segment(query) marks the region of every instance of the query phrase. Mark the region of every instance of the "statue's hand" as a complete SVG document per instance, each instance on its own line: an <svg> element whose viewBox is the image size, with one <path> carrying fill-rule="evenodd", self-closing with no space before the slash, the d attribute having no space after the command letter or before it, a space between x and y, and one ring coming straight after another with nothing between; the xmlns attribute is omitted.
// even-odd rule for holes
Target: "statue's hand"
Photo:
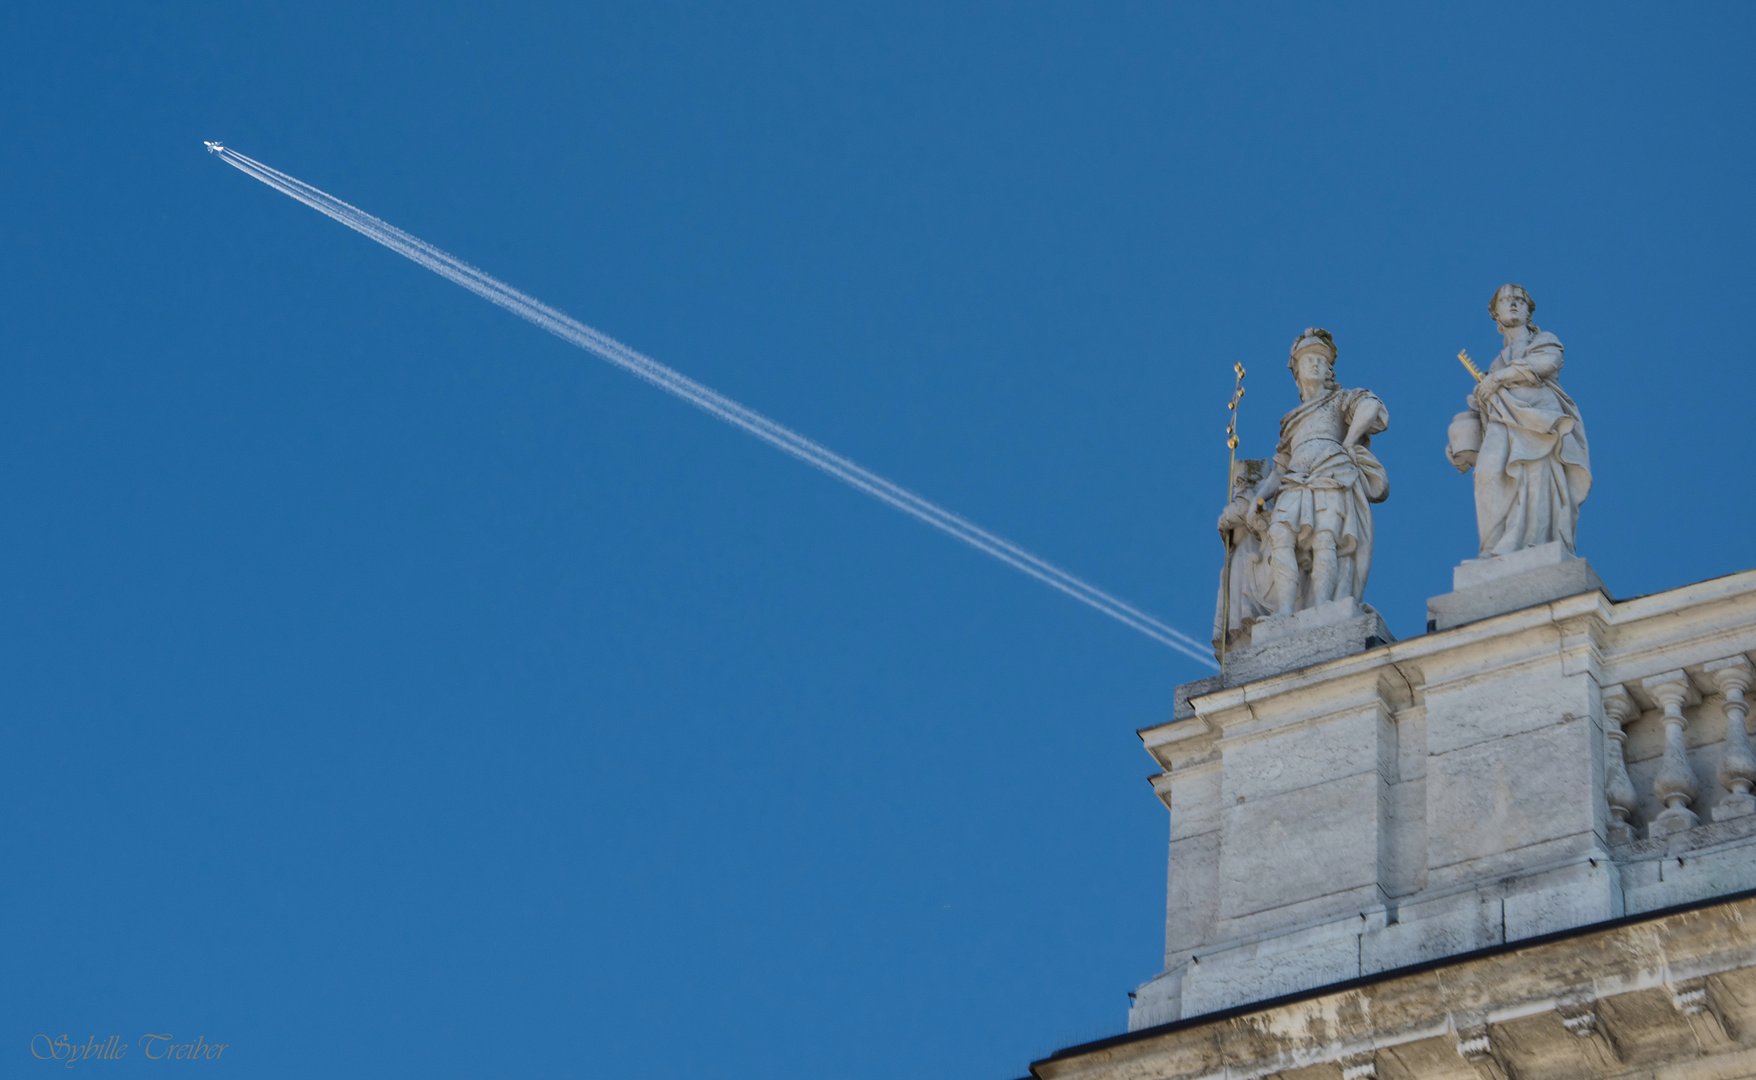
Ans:
<svg viewBox="0 0 1756 1080"><path fill-rule="evenodd" d="M1475 465L1477 458L1477 452L1472 450L1458 450L1447 455L1460 474L1467 474Z"/></svg>
<svg viewBox="0 0 1756 1080"><path fill-rule="evenodd" d="M1484 411L1493 395L1506 388L1509 383L1508 374L1513 369L1507 369L1486 375L1471 394L1470 404L1471 410Z"/></svg>
<svg viewBox="0 0 1756 1080"><path fill-rule="evenodd" d="M1243 497L1239 497L1226 507L1219 516L1217 524L1219 531L1224 532L1237 527L1243 523L1247 510L1247 505Z"/></svg>

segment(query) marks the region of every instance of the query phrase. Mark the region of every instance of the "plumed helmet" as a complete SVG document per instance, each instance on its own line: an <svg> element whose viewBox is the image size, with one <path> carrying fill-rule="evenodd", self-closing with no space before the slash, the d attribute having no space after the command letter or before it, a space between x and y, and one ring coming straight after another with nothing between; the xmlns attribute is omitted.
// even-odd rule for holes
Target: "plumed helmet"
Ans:
<svg viewBox="0 0 1756 1080"><path fill-rule="evenodd" d="M1327 330L1317 327L1307 327L1295 340L1289 352L1288 368L1292 369L1295 365L1296 357L1300 352L1316 348L1325 352L1332 364L1337 356L1337 350L1331 335Z"/></svg>

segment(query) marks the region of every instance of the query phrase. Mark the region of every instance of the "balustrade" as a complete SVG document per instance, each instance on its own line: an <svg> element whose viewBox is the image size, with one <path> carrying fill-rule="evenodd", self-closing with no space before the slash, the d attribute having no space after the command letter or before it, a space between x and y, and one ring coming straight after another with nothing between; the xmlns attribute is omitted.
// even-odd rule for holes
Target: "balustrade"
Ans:
<svg viewBox="0 0 1756 1080"><path fill-rule="evenodd" d="M1607 841L1612 844L1626 843L1636 839L1631 817L1637 802L1637 793L1626 769L1624 750L1626 724L1638 718L1640 710L1622 685L1612 684L1601 691L1605 719L1605 794L1611 818L1607 831Z"/></svg>
<svg viewBox="0 0 1756 1080"><path fill-rule="evenodd" d="M1696 826L1700 819L1690 808L1698 793L1696 778L1687 756L1685 733L1688 722L1682 706L1699 702L1699 695L1683 671L1677 670L1641 680L1642 687L1656 699L1664 711L1664 750L1662 762L1654 781L1654 794L1665 807L1648 826L1648 836L1654 838L1667 836Z"/></svg>
<svg viewBox="0 0 1756 1080"><path fill-rule="evenodd" d="M1751 685L1754 672L1750 661L1743 655L1706 664L1705 673L1724 698L1724 710L1727 727L1725 750L1717 773L1720 784L1731 792L1713 811L1714 820L1724 820L1756 813L1756 796L1752 796L1752 786L1756 784L1756 754L1752 750L1745 722L1748 710L1745 693Z"/></svg>

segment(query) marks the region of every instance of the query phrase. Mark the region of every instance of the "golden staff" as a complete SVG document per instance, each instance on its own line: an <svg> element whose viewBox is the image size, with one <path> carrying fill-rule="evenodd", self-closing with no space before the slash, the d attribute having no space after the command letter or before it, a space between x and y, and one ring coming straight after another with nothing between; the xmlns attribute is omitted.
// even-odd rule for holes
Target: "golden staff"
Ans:
<svg viewBox="0 0 1756 1080"><path fill-rule="evenodd" d="M1226 505L1228 509L1236 496L1235 464L1238 441L1236 432L1239 404L1245 392L1243 381L1246 370L1240 362L1234 364L1236 379L1234 392L1228 404L1230 415L1226 431L1228 451L1228 475ZM1231 540L1231 528L1222 532L1222 542L1225 546L1225 558L1222 576L1220 643L1220 664L1222 685L1224 680L1229 632L1229 605L1231 586L1230 572L1233 558L1233 546Z"/></svg>
<svg viewBox="0 0 1756 1080"><path fill-rule="evenodd" d="M1457 356L1458 359L1466 369L1474 378L1478 384L1485 378L1483 372L1473 363L1466 350L1460 350Z"/></svg>

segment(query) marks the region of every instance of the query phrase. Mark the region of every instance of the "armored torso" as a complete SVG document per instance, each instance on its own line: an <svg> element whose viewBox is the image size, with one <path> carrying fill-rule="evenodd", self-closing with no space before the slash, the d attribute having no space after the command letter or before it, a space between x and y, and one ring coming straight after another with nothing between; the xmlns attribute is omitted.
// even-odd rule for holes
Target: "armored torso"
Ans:
<svg viewBox="0 0 1756 1080"><path fill-rule="evenodd" d="M1291 472L1308 473L1337 452L1346 433L1346 425L1343 415L1343 394L1339 391L1329 391L1324 397L1296 411L1300 414L1294 419L1287 434L1291 445L1286 467Z"/></svg>

